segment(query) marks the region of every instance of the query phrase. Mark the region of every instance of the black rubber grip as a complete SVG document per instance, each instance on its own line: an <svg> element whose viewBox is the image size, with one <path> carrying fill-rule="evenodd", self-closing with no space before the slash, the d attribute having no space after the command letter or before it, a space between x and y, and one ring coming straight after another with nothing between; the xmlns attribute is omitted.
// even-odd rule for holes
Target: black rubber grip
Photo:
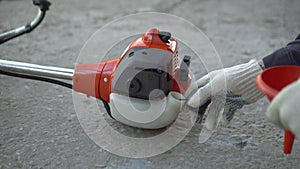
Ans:
<svg viewBox="0 0 300 169"><path fill-rule="evenodd" d="M46 0L33 0L33 4L40 7L40 10L44 12L45 11L49 10L49 6L52 4L48 1Z"/></svg>

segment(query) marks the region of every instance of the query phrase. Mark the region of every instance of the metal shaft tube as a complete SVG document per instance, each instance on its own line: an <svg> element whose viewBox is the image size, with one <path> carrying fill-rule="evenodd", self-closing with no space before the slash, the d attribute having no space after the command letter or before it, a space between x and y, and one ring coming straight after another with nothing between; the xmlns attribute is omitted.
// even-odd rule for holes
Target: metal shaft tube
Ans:
<svg viewBox="0 0 300 169"><path fill-rule="evenodd" d="M16 73L20 73L30 75L35 75L39 76L56 78L63 79L72 80L74 71L73 69L63 68L48 66L44 66L35 64L31 64L22 62L11 61L3 60L0 59L0 70L12 72Z"/></svg>

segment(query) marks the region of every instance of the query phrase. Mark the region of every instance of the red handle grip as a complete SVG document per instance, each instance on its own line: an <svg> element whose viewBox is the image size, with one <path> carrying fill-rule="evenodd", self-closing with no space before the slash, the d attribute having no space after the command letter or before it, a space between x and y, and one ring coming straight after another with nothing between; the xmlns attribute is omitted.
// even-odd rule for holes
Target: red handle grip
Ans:
<svg viewBox="0 0 300 169"><path fill-rule="evenodd" d="M293 145L295 136L294 135L291 131L287 130L285 131L284 140L284 153L286 154L290 154L292 150Z"/></svg>

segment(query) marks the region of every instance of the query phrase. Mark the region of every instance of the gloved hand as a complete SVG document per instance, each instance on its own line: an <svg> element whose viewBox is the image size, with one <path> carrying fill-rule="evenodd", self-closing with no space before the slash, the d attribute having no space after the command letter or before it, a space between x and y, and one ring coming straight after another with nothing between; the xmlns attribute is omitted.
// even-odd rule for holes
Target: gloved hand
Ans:
<svg viewBox="0 0 300 169"><path fill-rule="evenodd" d="M247 63L238 65L220 70L213 71L204 76L197 81L196 84L191 85L191 87L187 90L190 91L197 90L189 99L188 103L191 107L196 108L204 104L209 100L211 100L211 103L206 110L207 115L204 126L209 130L212 130L216 127L219 120L218 115L224 110L223 116L223 120L228 123L229 123L233 116L235 111L240 108L247 104L255 102L265 95L256 87L255 82L256 77L262 70L262 69L256 60L251 60Z"/></svg>
<svg viewBox="0 0 300 169"><path fill-rule="evenodd" d="M267 119L279 127L285 130L289 130L293 132L296 136L300 136L300 106L299 102L300 98L300 78L299 80L289 85L282 90L272 101L267 110L266 115Z"/></svg>

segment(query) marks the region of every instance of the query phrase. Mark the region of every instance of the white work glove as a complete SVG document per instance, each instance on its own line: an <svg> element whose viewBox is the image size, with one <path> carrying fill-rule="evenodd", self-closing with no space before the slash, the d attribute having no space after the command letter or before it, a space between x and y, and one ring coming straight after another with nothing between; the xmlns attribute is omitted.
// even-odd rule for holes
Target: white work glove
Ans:
<svg viewBox="0 0 300 169"><path fill-rule="evenodd" d="M212 130L216 128L218 123L220 119L219 117L220 113L224 110L222 118L226 122L224 123L229 123L233 116L235 111L240 108L247 104L254 103L265 95L256 87L255 82L256 77L262 70L262 69L256 60L252 59L247 63L234 66L219 70L213 71L204 76L198 80L197 80L196 84L192 84L188 91L190 92L194 90L197 90L190 98L188 102L189 106L196 108L204 104L209 100L212 100L206 111L207 116L204 125L208 130ZM226 87L224 86L226 82Z"/></svg>
<svg viewBox="0 0 300 169"><path fill-rule="evenodd" d="M267 119L274 124L281 128L285 130L289 130L297 136L300 136L300 78L299 80L289 85L282 90L272 101L267 110L266 115Z"/></svg>

